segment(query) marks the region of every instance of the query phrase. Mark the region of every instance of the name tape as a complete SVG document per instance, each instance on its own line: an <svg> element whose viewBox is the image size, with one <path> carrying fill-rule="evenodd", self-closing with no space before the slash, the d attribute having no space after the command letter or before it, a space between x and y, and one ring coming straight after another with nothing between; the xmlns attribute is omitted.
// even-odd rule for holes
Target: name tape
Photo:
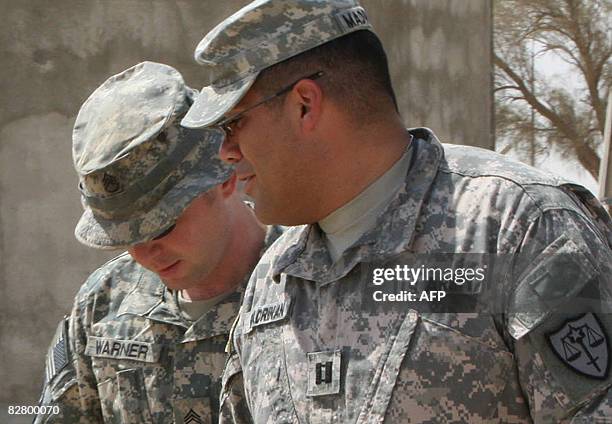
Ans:
<svg viewBox="0 0 612 424"><path fill-rule="evenodd" d="M334 15L335 20L340 27L343 32L347 32L359 29L372 28L364 8L358 6L340 11Z"/></svg>
<svg viewBox="0 0 612 424"><path fill-rule="evenodd" d="M121 340L89 336L86 344L85 354L89 356L117 359L125 359L153 363L158 361L159 351L154 349L154 344L140 341L126 340Z"/></svg>
<svg viewBox="0 0 612 424"><path fill-rule="evenodd" d="M248 327L247 332L249 332L255 327L264 325L282 320L287 317L291 301L290 299L273 303L257 307L250 312L247 321L247 325Z"/></svg>

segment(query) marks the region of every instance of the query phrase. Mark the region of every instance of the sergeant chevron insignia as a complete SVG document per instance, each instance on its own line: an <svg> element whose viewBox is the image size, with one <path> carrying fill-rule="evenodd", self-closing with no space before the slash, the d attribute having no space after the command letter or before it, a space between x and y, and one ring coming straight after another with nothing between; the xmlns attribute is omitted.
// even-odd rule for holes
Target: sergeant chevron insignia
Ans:
<svg viewBox="0 0 612 424"><path fill-rule="evenodd" d="M203 424L203 422L200 416L192 409L190 409L188 413L185 415L184 419L184 423L187 424Z"/></svg>
<svg viewBox="0 0 612 424"><path fill-rule="evenodd" d="M564 364L580 374L597 379L603 379L607 378L610 363L609 358L609 348L605 330L596 316L592 313L587 313L573 320L568 320L556 331L548 334L548 339L553 351Z"/></svg>

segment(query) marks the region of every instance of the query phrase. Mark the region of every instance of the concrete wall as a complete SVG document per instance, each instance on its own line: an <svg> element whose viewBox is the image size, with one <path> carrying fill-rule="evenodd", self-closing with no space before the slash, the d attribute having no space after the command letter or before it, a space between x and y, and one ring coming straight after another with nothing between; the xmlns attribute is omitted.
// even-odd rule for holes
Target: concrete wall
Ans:
<svg viewBox="0 0 612 424"><path fill-rule="evenodd" d="M193 49L203 35L218 21L247 1L243 0L208 1L82 0L30 0L17 2L0 0L4 20L0 35L0 94L0 281L0 422L22 422L16 417L6 418L6 404L36 405L43 374L43 358L57 321L69 311L75 292L89 273L112 254L81 247L72 237L73 228L80 213L75 174L72 169L70 135L76 112L89 93L109 76L145 59L167 63L179 69L189 84L199 88L202 83L201 70L192 60ZM369 0L363 2L388 51L398 98L408 126L426 125L434 129L443 140L485 146L490 145L491 123L490 64L490 6L487 0Z"/></svg>
<svg viewBox="0 0 612 424"><path fill-rule="evenodd" d="M362 2L367 9L376 29L380 34L388 54L394 86L406 126L426 126L434 130L442 142L473 145L493 149L492 98L491 90L492 84L491 40L492 34L492 8L489 0L367 0Z"/></svg>

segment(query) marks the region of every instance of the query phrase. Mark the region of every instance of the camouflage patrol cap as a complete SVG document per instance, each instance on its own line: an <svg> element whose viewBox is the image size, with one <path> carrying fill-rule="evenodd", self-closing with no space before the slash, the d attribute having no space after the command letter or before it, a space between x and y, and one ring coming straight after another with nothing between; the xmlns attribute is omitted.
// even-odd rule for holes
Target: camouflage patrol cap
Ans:
<svg viewBox="0 0 612 424"><path fill-rule="evenodd" d="M365 11L356 0L256 0L223 21L205 36L196 48L195 60L206 67L209 83L202 90L182 122L184 126L194 128L212 125L237 104L250 88L262 70L346 34L363 29L373 30Z"/></svg>
<svg viewBox="0 0 612 424"><path fill-rule="evenodd" d="M73 131L73 160L78 176L82 202L85 210L75 229L76 238L88 246L105 249L114 249L147 241L155 237L171 226L195 197L229 178L234 171L219 159L218 152L223 136L221 131L213 129L189 129L180 127L179 120L189 108L196 91L186 86L181 75L174 69L166 65L145 61L110 78L94 91L80 109Z"/></svg>

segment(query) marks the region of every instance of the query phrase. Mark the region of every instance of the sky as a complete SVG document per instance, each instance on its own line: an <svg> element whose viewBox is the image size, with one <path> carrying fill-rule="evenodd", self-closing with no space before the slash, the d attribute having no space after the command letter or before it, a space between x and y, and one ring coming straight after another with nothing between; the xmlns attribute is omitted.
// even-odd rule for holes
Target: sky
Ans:
<svg viewBox="0 0 612 424"><path fill-rule="evenodd" d="M577 160L573 160L562 158L558 151L551 149L546 157L541 156L537 157L535 166L539 169L545 170L563 177L584 186L597 196L598 192L598 182L579 164ZM577 73L574 69L555 54L549 53L537 55L535 62L536 75L541 74L550 84L563 87L577 93L581 86L581 81ZM511 151L506 155L517 159L520 159L515 152ZM600 148L599 157L603 156Z"/></svg>

